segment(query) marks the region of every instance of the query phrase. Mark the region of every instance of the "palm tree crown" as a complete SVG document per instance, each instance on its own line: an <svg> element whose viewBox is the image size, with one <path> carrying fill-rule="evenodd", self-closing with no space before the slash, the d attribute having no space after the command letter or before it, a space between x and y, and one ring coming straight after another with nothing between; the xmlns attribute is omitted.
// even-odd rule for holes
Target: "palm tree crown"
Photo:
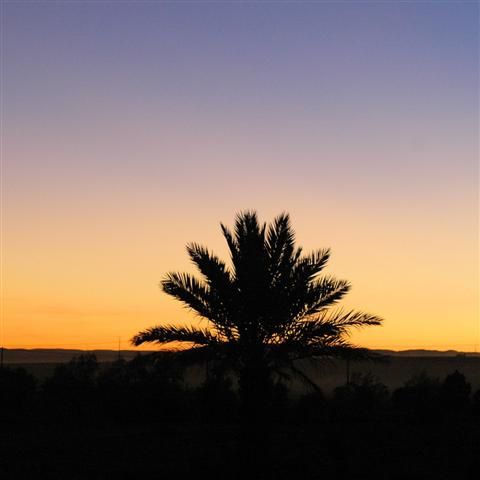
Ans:
<svg viewBox="0 0 480 480"><path fill-rule="evenodd" d="M161 283L163 291L179 300L209 323L205 328L168 325L157 326L138 333L132 340L135 346L149 341L164 344L172 342L185 342L191 346L182 353L198 358L219 358L230 361L249 390L267 381L273 369L287 369L299 373L294 364L295 359L337 355L354 352L364 352L346 341L351 328L381 324L381 318L366 313L331 309L350 289L350 283L327 276L319 276L330 256L330 249L322 249L306 254L295 243L295 238L288 214L281 214L268 226L259 222L256 212L248 211L237 215L233 231L220 224L231 254L231 267L202 246L194 242L187 245L188 254L202 275L201 280L187 273L168 273Z"/></svg>

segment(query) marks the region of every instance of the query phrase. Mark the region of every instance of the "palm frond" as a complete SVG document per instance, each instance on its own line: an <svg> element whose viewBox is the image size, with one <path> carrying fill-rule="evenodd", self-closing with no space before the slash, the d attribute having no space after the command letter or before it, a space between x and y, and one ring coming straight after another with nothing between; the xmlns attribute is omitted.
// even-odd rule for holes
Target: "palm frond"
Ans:
<svg viewBox="0 0 480 480"><path fill-rule="evenodd" d="M333 345L324 349L322 353L324 355L326 354L331 357L336 358L353 361L367 361L382 362L384 361L384 357L366 348L359 347L354 345L347 342L341 343L343 344Z"/></svg>
<svg viewBox="0 0 480 480"><path fill-rule="evenodd" d="M350 282L343 280L337 280L332 277L325 277L316 281L312 282L308 289L306 296L306 307L301 316L309 316L316 313L325 308L328 307L342 299L348 292L351 288Z"/></svg>
<svg viewBox="0 0 480 480"><path fill-rule="evenodd" d="M347 333L352 328L360 328L368 326L380 325L383 321L383 319L375 315L358 311L344 311L341 309L334 311L323 310L320 314L313 322L320 326L328 325L335 329L340 333Z"/></svg>
<svg viewBox="0 0 480 480"><path fill-rule="evenodd" d="M336 303L344 297L351 287L349 282L342 280L337 280L331 277L325 277L312 281L308 280L304 280L292 282L290 289L286 294L284 301L288 310L289 324L294 323L318 313L331 305Z"/></svg>
<svg viewBox="0 0 480 480"><path fill-rule="evenodd" d="M198 268L211 288L224 293L227 294L231 286L231 278L227 266L217 257L209 252L208 249L196 243L191 243L187 245L187 251L191 259Z"/></svg>
<svg viewBox="0 0 480 480"><path fill-rule="evenodd" d="M346 342L345 337L349 335L351 328L360 328L372 325L379 325L382 320L378 317L367 313L351 311L347 312L340 310L333 312L325 310L314 318L308 318L292 325L285 339L285 343L298 351L302 351L302 347L326 350L324 349L339 348L349 349L354 348Z"/></svg>
<svg viewBox="0 0 480 480"><path fill-rule="evenodd" d="M282 267L291 262L292 255L294 251L295 235L290 223L290 219L288 214L284 213L274 219L274 220L267 230L265 242L267 251L269 256L273 279L275 276Z"/></svg>
<svg viewBox="0 0 480 480"><path fill-rule="evenodd" d="M210 361L216 357L217 353L217 346L220 344L212 344L210 345L204 345L186 349L173 351L172 354L177 362L183 365L187 366Z"/></svg>
<svg viewBox="0 0 480 480"><path fill-rule="evenodd" d="M317 274L321 272L326 265L330 257L330 249L321 249L314 251L309 254L299 258L294 268L294 277L298 278L298 277L302 278L307 282L313 279Z"/></svg>
<svg viewBox="0 0 480 480"><path fill-rule="evenodd" d="M263 239L265 235L266 225L265 223L261 224L260 223L256 212L252 210L243 212L236 215L234 229L236 242L240 246L253 238L259 239Z"/></svg>
<svg viewBox="0 0 480 480"><path fill-rule="evenodd" d="M210 306L210 288L191 275L184 273L171 272L167 274L161 283L164 292L174 297L196 312L201 316L207 318L211 318L212 314Z"/></svg>
<svg viewBox="0 0 480 480"><path fill-rule="evenodd" d="M266 224L260 224L256 212L252 211L248 211L236 216L234 231L235 242L238 247L237 252L238 254L234 265L236 277L238 280L242 275L251 273L252 267L256 263L265 263L265 234Z"/></svg>
<svg viewBox="0 0 480 480"><path fill-rule="evenodd" d="M289 368L294 375L298 378L305 384L310 387L315 391L321 393L321 390L319 386L304 372L299 368L295 366L293 362L292 362Z"/></svg>
<svg viewBox="0 0 480 480"><path fill-rule="evenodd" d="M296 347L294 350L290 347L292 358L293 360L312 359L326 359L339 357L357 347L350 344L343 338L331 336L322 338L315 341L305 342L298 342L294 343Z"/></svg>
<svg viewBox="0 0 480 480"><path fill-rule="evenodd" d="M224 237L226 241L230 251L231 260L234 266L238 262L239 254L239 247L237 242L231 230L222 223L220 225Z"/></svg>
<svg viewBox="0 0 480 480"><path fill-rule="evenodd" d="M195 345L202 345L207 346L220 341L210 330L191 327L187 327L171 325L153 327L139 333L132 338L132 344L138 346L144 343L152 343L165 344L173 342L184 342L191 343Z"/></svg>

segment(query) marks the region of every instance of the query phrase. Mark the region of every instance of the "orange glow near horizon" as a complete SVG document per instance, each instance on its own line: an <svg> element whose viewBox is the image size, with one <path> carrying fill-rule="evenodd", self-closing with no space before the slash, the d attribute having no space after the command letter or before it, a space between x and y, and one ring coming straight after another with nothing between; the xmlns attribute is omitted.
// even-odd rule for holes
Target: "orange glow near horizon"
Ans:
<svg viewBox="0 0 480 480"><path fill-rule="evenodd" d="M46 225L46 231L36 230L36 235L29 243L8 249L5 276L7 280L4 304L4 346L9 347L42 348L117 349L119 337L122 349L132 348L128 340L140 330L161 323L197 323L199 319L159 289L158 284L164 273L172 270L193 272L183 245L192 240L205 244L224 258L229 258L217 222L204 225L199 219L192 218L184 224L181 233L171 231L170 239L163 229L151 224L137 225L138 229L122 230L123 221L106 226L93 237L77 235L83 228L70 232ZM415 234L407 232L402 224L385 230L385 222L372 218L367 223L328 218L316 226L311 224L307 217L292 214L292 222L297 232L297 243L307 249L332 246L332 257L324 272L351 281L353 288L341 305L378 314L386 320L383 326L369 328L353 334L352 340L366 347L399 349L416 348L474 350L478 317L476 267L471 261L475 246L452 231L436 242L428 241L432 225L417 224ZM448 249L448 263L455 266L455 275L446 275L445 253ZM50 227L58 233L56 245L49 245ZM368 227L376 223L382 225L381 229ZM147 344L144 349L157 348ZM61 233L69 238L59 238Z"/></svg>

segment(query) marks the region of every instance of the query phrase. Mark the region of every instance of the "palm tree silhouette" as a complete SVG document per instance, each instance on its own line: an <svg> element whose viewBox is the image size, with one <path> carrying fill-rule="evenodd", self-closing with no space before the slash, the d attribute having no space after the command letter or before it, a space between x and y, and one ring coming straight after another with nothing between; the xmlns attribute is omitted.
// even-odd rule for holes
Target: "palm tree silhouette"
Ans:
<svg viewBox="0 0 480 480"><path fill-rule="evenodd" d="M179 300L208 322L208 329L189 326L162 325L147 329L133 337L132 343L137 346L145 342L164 344L175 342L187 343L189 348L177 351L177 355L196 360L213 359L224 363L238 373L240 396L245 416L250 419L263 415L271 397L274 372L290 372L315 386L295 363L297 359L367 354L367 350L358 348L350 344L347 339L349 331L353 328L381 324L381 318L366 313L331 309L350 289L350 283L327 276L319 276L330 256L330 249L321 249L305 255L300 248L295 246L295 237L288 213L281 214L268 226L259 222L256 211L247 211L237 215L233 232L221 223L222 230L231 254L231 267L197 243L187 244L188 254L202 275L202 280L186 273L168 273L161 283L163 291Z"/></svg>

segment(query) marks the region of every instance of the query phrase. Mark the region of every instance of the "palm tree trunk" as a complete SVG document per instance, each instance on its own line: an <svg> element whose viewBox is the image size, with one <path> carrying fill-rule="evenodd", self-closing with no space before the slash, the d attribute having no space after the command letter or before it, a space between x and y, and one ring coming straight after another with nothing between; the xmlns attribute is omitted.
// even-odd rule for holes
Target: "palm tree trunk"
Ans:
<svg viewBox="0 0 480 480"><path fill-rule="evenodd" d="M239 379L240 411L242 422L257 424L266 422L268 419L268 408L271 402L271 396L272 392L271 383L270 372L261 352L255 352L249 355L240 372Z"/></svg>
<svg viewBox="0 0 480 480"><path fill-rule="evenodd" d="M268 367L261 354L257 352L249 356L239 374L240 418L240 434L239 453L240 459L239 478L264 478L268 467L269 451L269 429L268 425L269 419L269 406L271 402L272 392L270 374Z"/></svg>

